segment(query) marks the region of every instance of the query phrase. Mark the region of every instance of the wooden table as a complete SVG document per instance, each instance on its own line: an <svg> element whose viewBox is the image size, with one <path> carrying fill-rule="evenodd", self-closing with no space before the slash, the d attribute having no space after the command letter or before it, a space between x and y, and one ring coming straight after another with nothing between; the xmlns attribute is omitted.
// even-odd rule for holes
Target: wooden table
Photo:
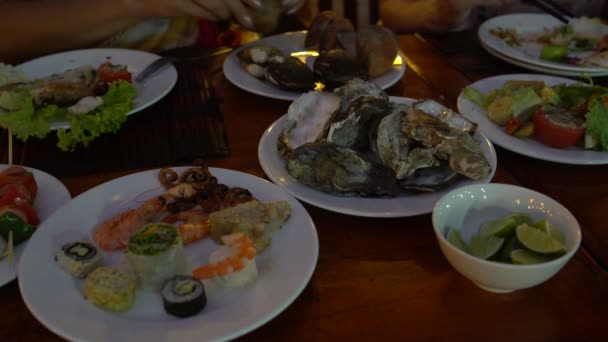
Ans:
<svg viewBox="0 0 608 342"><path fill-rule="evenodd" d="M608 320L608 166L573 166L536 160L496 147L499 163L493 182L521 185L549 195L567 206L577 218L583 228L583 244L571 261L554 277L537 287L500 295L485 292L455 271L443 256L433 235L430 215L390 219L362 218L342 215L306 205L317 227L320 241L320 255L315 273L303 293L283 312L270 322L242 338L246 340L323 340L327 339L380 340L577 340L608 340L608 330L604 325ZM410 35L399 36L400 45L406 56L408 68L402 80L388 90L389 95L437 99L454 108L456 99L463 87L481 78L501 73L528 72L502 62L484 52L472 33L459 33L430 37ZM216 91L224 100L222 106L231 153L229 157L208 158L209 165L237 170L265 177L257 159L257 144L266 127L286 112L289 103L256 96L239 89L225 79L217 64L210 75ZM27 310L19 293L17 280L0 289L0 341L61 340L39 323ZM73 197L103 182L140 170L132 169L61 177Z"/></svg>

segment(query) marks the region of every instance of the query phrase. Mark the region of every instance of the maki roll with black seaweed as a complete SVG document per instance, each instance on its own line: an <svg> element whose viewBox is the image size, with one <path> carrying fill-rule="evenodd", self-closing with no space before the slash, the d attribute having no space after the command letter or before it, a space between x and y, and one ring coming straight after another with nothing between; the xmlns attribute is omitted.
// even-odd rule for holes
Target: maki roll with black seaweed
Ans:
<svg viewBox="0 0 608 342"><path fill-rule="evenodd" d="M77 278L84 278L102 263L102 257L95 246L90 243L83 241L75 241L64 244L55 256L56 262L67 272Z"/></svg>
<svg viewBox="0 0 608 342"><path fill-rule="evenodd" d="M206 296L203 284L201 281L189 276L178 275L173 278L168 280L161 289L161 294L165 311L170 314L181 318L191 316L201 311L206 304Z"/></svg>

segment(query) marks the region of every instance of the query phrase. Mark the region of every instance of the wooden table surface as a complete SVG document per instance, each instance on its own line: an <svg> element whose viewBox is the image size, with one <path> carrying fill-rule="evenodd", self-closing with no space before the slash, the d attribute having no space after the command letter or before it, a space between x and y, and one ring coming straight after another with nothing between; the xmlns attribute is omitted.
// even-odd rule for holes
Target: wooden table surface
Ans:
<svg viewBox="0 0 608 342"><path fill-rule="evenodd" d="M318 264L310 283L295 301L274 319L241 339L255 341L348 339L361 340L562 340L569 341L608 340L608 291L608 166L574 166L536 160L496 147L499 164L493 182L515 184L533 189L554 198L570 209L582 226L583 242L578 252L557 275L539 286L506 294L493 294L480 289L453 269L440 251L433 233L430 214L405 218L384 219L352 217L305 205L317 227L320 244ZM456 99L463 87L481 78L502 73L528 72L500 61L483 51L472 33L460 33L429 37L405 35L399 37L400 45L407 58L407 70L402 80L388 90L389 95L417 98L433 98L455 108ZM257 146L261 135L271 123L286 112L289 102L265 98L248 93L230 84L221 73L221 60L212 68L211 79L217 94L224 100L221 105L230 148L230 156L205 159L210 166L239 170L261 177L266 177L257 159ZM38 322L24 305L16 280L0 288L0 341L61 340ZM104 182L142 169L121 170L60 177L74 196Z"/></svg>

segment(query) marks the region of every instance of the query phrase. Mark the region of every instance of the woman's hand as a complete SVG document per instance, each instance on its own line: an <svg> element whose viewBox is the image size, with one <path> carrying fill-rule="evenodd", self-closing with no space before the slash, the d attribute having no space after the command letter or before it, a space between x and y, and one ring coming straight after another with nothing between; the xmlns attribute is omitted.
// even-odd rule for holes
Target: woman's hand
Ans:
<svg viewBox="0 0 608 342"><path fill-rule="evenodd" d="M283 11L288 14L293 14L307 2L307 0L282 0Z"/></svg>

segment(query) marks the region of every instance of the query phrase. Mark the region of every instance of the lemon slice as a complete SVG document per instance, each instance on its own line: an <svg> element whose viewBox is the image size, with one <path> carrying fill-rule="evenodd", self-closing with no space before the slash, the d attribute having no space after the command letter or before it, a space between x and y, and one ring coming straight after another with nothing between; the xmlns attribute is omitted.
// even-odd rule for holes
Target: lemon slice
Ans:
<svg viewBox="0 0 608 342"><path fill-rule="evenodd" d="M480 234L486 236L492 235L498 237L504 237L508 236L513 235L515 228L519 225L523 223L530 223L531 219L529 215L521 213L507 215L501 219L485 222L480 229Z"/></svg>
<svg viewBox="0 0 608 342"><path fill-rule="evenodd" d="M532 226L541 230L547 233L553 238L565 245L565 237L563 233L546 219L544 219L533 224Z"/></svg>
<svg viewBox="0 0 608 342"><path fill-rule="evenodd" d="M516 234L518 239L525 247L531 251L543 254L561 254L565 253L565 249L564 244L557 240L547 233L537 228L529 226L530 225L524 223L516 227Z"/></svg>
<svg viewBox="0 0 608 342"><path fill-rule="evenodd" d="M486 236L479 234L472 237L469 247L469 253L475 256L480 258L487 259L491 257L497 253L503 244L505 239L493 236Z"/></svg>
<svg viewBox="0 0 608 342"><path fill-rule="evenodd" d="M553 259L544 255L540 254L524 249L516 249L511 251L510 256L512 263L517 264L534 264L546 262Z"/></svg>
<svg viewBox="0 0 608 342"><path fill-rule="evenodd" d="M455 229L451 228L450 229L447 234L447 240L453 245L459 249L463 251L468 252L468 248L466 243L463 239L459 231Z"/></svg>

